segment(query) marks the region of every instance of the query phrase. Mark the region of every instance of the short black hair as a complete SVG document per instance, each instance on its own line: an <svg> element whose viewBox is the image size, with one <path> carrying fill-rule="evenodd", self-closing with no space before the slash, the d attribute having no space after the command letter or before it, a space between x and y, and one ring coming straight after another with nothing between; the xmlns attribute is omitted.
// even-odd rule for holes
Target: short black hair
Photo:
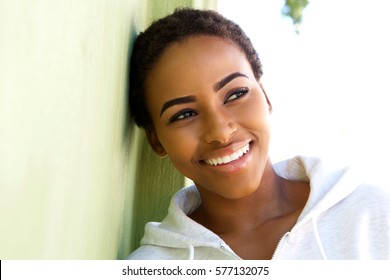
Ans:
<svg viewBox="0 0 390 280"><path fill-rule="evenodd" d="M173 43L182 41L192 36L201 35L207 35L219 37L230 40L234 43L242 50L249 62L256 79L259 80L262 75L262 66L257 53L250 40L239 26L235 23L216 12L211 10L200 10L188 8L181 8L174 11L174 13L158 20L154 22L143 32L141 32L135 41L130 62L130 81L129 100L130 112L132 117L137 125L146 129L153 129L153 123L146 104L145 86L148 75L164 52L169 45Z"/></svg>

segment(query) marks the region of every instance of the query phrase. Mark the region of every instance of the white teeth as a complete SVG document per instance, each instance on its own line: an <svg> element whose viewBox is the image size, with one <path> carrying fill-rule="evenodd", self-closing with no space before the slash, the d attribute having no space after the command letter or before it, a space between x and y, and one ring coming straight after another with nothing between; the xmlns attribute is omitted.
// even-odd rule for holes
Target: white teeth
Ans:
<svg viewBox="0 0 390 280"><path fill-rule="evenodd" d="M206 163L210 165L214 165L215 166L219 164L226 164L232 161L236 160L241 157L249 151L249 142L248 144L238 150L232 154L230 155L218 158L211 159L205 160Z"/></svg>
<svg viewBox="0 0 390 280"><path fill-rule="evenodd" d="M239 158L240 156L236 151L234 154L230 155L231 162L232 161L233 161Z"/></svg>

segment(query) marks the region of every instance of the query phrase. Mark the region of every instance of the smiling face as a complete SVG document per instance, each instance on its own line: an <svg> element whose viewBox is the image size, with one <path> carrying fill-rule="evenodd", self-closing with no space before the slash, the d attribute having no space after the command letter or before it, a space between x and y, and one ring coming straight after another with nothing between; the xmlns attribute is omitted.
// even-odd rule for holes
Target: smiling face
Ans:
<svg viewBox="0 0 390 280"><path fill-rule="evenodd" d="M166 49L148 77L146 84L146 94L147 104L155 129L147 131L148 139L153 149L160 155L167 153L174 165L181 173L194 181L200 192L211 192L225 198L242 198L252 193L259 187L268 158L270 131L269 119L270 113L270 105L260 83L255 79L250 65L245 56L236 45L229 41L216 37L202 35L188 38L184 41L173 44Z"/></svg>

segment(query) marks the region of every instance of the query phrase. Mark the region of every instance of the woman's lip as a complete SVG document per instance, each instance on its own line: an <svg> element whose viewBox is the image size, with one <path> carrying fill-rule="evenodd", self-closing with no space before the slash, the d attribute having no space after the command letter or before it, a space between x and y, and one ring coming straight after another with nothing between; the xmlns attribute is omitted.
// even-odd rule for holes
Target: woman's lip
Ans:
<svg viewBox="0 0 390 280"><path fill-rule="evenodd" d="M247 143L247 144L237 149L231 153L229 154L223 155L225 156L216 157L204 160L205 163L210 165L215 166L225 164L229 164L229 163L237 160L243 156L248 152L250 148L249 143Z"/></svg>
<svg viewBox="0 0 390 280"><path fill-rule="evenodd" d="M204 161L202 166L206 167L214 172L216 172L224 176L236 174L240 172L246 168L251 160L252 156L252 152L253 144L251 141L248 145L249 145L249 149L247 152L237 159L229 162L220 164L214 165L209 164Z"/></svg>
<svg viewBox="0 0 390 280"><path fill-rule="evenodd" d="M203 164L211 166L216 166L216 167L228 164L238 160L250 151L253 141L250 141L245 144L237 145L235 145L239 147L237 148L225 148L218 151L213 155L201 160L200 163Z"/></svg>

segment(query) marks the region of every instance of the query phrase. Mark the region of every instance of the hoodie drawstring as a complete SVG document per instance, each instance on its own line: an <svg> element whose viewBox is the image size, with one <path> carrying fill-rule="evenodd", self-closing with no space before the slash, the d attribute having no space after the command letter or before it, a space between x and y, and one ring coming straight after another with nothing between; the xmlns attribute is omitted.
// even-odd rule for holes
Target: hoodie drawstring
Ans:
<svg viewBox="0 0 390 280"><path fill-rule="evenodd" d="M189 245L188 248L189 252L189 256L188 260L194 260L194 247L193 245Z"/></svg>
<svg viewBox="0 0 390 280"><path fill-rule="evenodd" d="M317 222L317 218L313 218L312 221L313 229L316 241L322 256L324 260L327 260L327 257L324 250L319 234L318 229Z"/></svg>

